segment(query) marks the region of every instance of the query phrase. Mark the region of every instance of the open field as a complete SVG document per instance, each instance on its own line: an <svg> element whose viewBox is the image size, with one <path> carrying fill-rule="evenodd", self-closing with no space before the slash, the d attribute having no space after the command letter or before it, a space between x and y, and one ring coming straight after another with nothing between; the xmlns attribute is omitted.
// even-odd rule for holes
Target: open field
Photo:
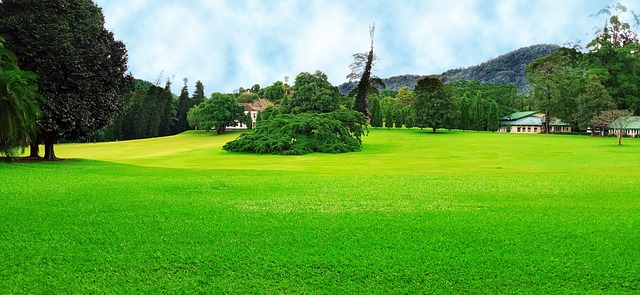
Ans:
<svg viewBox="0 0 640 295"><path fill-rule="evenodd" d="M58 163L0 163L0 294L39 293L316 293L333 294L356 293L550 293L639 293L640 284L640 139L623 139L623 146L616 146L616 139L579 136L498 134L456 131L433 134L423 130L371 130L361 152L331 155L281 156L226 153L220 147L236 136L193 132L172 137L113 143L57 145L57 156L74 159Z"/></svg>

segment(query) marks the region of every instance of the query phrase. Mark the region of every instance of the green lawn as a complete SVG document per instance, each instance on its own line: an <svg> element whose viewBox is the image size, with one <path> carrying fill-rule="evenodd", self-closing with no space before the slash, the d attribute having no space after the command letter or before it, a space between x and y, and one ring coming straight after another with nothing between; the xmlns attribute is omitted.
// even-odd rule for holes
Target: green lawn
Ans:
<svg viewBox="0 0 640 295"><path fill-rule="evenodd" d="M356 293L491 293L585 293L638 294L640 284L640 139L626 139L617 147L615 139L578 136L498 134L454 131L434 134L423 130L371 130L360 153L281 156L227 153L220 147L239 134L218 135L193 132L172 137L112 143L64 144L56 147L58 156L74 159L57 163L24 163L0 164L0 294L105 293L314 293L333 294Z"/></svg>

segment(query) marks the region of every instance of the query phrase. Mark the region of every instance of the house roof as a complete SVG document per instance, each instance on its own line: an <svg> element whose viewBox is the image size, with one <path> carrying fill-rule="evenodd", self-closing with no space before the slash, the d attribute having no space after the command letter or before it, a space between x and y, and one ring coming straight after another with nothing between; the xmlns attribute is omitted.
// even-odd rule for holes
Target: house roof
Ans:
<svg viewBox="0 0 640 295"><path fill-rule="evenodd" d="M501 120L506 121L513 121L536 114L537 113L539 113L535 111L528 111L524 112L519 112L513 113L509 115L502 117Z"/></svg>
<svg viewBox="0 0 640 295"><path fill-rule="evenodd" d="M633 116L631 117L624 117L616 119L618 120L623 120L627 119L631 121L627 124L625 129L628 130L640 130L640 116ZM608 126L609 128L613 128L613 123Z"/></svg>
<svg viewBox="0 0 640 295"><path fill-rule="evenodd" d="M513 114L506 116L501 119L501 125L504 126L508 125L515 126L542 126L543 122L544 122L544 118L539 116L533 115L539 112L518 112ZM550 126L570 126L570 124L565 123L559 120L555 119L550 122ZM507 119L509 116L511 120Z"/></svg>
<svg viewBox="0 0 640 295"><path fill-rule="evenodd" d="M528 116L518 120L510 122L508 123L512 126L542 126L542 124L543 118L535 116Z"/></svg>

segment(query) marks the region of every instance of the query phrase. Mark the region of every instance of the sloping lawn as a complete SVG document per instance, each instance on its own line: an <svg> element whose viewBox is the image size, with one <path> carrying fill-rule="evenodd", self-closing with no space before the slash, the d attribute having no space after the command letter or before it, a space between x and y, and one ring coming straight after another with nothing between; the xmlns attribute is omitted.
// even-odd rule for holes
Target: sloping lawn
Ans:
<svg viewBox="0 0 640 295"><path fill-rule="evenodd" d="M55 163L0 163L0 294L41 293L316 293L333 294L356 293L536 293L591 293L634 294L640 292L640 168L640 139L625 139L622 146L616 146L616 139L579 136L498 134L454 131L435 134L426 131L371 129L361 152L331 155L283 156L226 153L220 147L239 133L218 136L198 131L171 137L112 143L65 144L57 146L57 155L71 160Z"/></svg>

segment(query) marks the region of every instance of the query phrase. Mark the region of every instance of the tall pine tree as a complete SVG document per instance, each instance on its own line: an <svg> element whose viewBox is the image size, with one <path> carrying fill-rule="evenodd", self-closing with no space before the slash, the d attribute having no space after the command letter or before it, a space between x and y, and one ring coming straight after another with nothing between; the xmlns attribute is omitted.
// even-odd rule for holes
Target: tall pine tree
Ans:
<svg viewBox="0 0 640 295"><path fill-rule="evenodd" d="M375 128L382 127L382 121L383 121L379 98L377 96L373 96L371 99L371 115L370 122L371 126Z"/></svg>
<svg viewBox="0 0 640 295"><path fill-rule="evenodd" d="M190 129L187 119L187 114L189 110L193 105L191 98L189 96L188 88L187 84L188 82L187 78L183 78L184 84L182 90L181 88L181 93L178 99L177 120L174 131L175 134L183 132Z"/></svg>
<svg viewBox="0 0 640 295"><path fill-rule="evenodd" d="M358 92L355 99L354 104L354 110L358 111L364 114L368 121L370 120L369 101L368 103L369 88L371 84L371 75L372 65L374 57L374 51L373 47L375 28L375 23L370 29L371 43L370 50L367 56L367 60L364 71L362 75L358 84Z"/></svg>

